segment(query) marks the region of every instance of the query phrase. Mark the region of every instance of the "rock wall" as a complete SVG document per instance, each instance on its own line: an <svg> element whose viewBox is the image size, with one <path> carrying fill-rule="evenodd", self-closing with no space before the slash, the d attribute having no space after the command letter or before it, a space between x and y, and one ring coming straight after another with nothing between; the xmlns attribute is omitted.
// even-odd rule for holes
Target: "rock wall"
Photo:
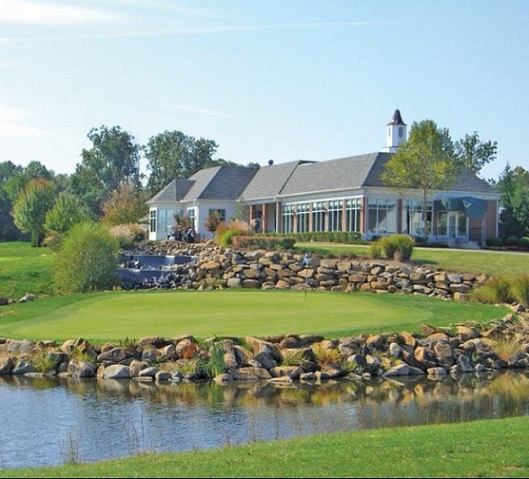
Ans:
<svg viewBox="0 0 529 479"><path fill-rule="evenodd" d="M487 327L476 324L462 324L445 328L422 325L419 335L407 332L331 339L310 335L294 335L259 338L211 338L200 343L190 334L174 338L144 337L137 342L107 343L101 346L94 345L83 339L69 340L60 345L53 341L36 342L0 339L0 374L33 376L54 375L73 378L132 379L139 381L195 381L213 379L220 384L235 381L263 381L278 383L298 381L319 382L331 379L364 380L377 376L388 378L395 376L426 375L434 379L448 374L477 373L513 368L529 368L529 313L522 312L517 315L511 314Z"/></svg>
<svg viewBox="0 0 529 479"><path fill-rule="evenodd" d="M174 242L162 242L145 246L149 254L189 255L197 258L191 263L173 266L163 279L138 285L137 288L160 288L193 289L200 290L218 288L286 289L298 290L311 289L337 291L362 291L378 293L397 293L418 294L449 299L466 299L472 289L485 283L488 278L486 275L478 275L446 272L435 268L415 266L408 263L400 263L380 261L365 261L346 259L321 259L313 256L306 265L302 255L285 252L247 251L224 249L208 244L185 245L183 248Z"/></svg>

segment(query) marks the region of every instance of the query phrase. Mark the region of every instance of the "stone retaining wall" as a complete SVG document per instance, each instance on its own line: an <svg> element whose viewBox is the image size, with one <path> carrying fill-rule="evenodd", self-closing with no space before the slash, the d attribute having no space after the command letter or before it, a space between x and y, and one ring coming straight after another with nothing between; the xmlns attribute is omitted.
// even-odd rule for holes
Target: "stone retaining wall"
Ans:
<svg viewBox="0 0 529 479"><path fill-rule="evenodd" d="M290 383L294 381L319 382L331 379L364 380L379 376L390 378L396 376L425 375L434 379L448 374L477 373L513 368L529 368L529 313L510 314L486 328L477 324L462 324L441 329L422 324L420 335L407 332L331 339L310 335L294 335L258 338L211 338L199 344L191 334L173 338L145 337L136 342L94 345L83 339L69 340L60 345L53 341L32 342L0 338L0 375L19 375L32 376L57 375L61 377L84 378L133 379L139 381L194 381L212 379L219 383L230 383L234 381L265 381L273 383Z"/></svg>
<svg viewBox="0 0 529 479"><path fill-rule="evenodd" d="M478 275L446 272L436 268L415 266L410 264L380 261L365 261L346 259L323 259L311 257L308 265L304 264L302 255L285 252L245 251L218 248L210 244L180 245L173 242L161 242L143 247L151 254L188 255L195 257L196 261L183 265L174 265L162 280L146 283L143 287L156 288L194 289L198 290L220 288L283 289L301 290L362 291L380 293L397 293L418 294L449 299L466 299L472 289L485 283L488 278L486 275Z"/></svg>

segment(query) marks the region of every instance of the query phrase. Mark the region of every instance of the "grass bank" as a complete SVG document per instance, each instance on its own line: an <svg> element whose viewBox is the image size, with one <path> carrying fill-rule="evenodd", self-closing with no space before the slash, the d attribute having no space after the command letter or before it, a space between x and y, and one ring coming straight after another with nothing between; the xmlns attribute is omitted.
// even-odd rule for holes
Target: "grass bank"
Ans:
<svg viewBox="0 0 529 479"><path fill-rule="evenodd" d="M187 291L113 292L43 298L31 302L0 308L0 336L23 339L70 339L80 337L94 341L136 339L151 335L173 337L182 334L192 334L199 338L217 336L259 336L285 334L319 334L329 338L364 333L407 331L417 331L422 323L442 326L467 321L486 323L503 317L509 310L488 305L464 303L410 295L377 295L370 293L352 293L309 291L214 290L201 292Z"/></svg>
<svg viewBox="0 0 529 479"><path fill-rule="evenodd" d="M411 259L411 263L438 268L449 271L479 274L484 273L490 275L519 276L528 272L529 268L529 253L523 252L507 252L479 250L439 249L415 247ZM360 257L368 258L370 253L370 247L361 245L348 245L328 243L297 243L295 248L301 251L310 251L317 254L349 255L353 253Z"/></svg>
<svg viewBox="0 0 529 479"><path fill-rule="evenodd" d="M243 446L175 454L150 454L92 464L70 465L50 468L1 470L0 477L370 477L527 477L529 473L529 459L525 446L529 417L475 422L360 431L267 442L258 442Z"/></svg>

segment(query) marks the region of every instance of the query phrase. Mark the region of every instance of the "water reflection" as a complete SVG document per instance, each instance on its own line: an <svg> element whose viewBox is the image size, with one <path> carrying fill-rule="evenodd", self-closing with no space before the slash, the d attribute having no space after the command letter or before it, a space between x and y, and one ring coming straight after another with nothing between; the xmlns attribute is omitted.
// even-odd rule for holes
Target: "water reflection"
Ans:
<svg viewBox="0 0 529 479"><path fill-rule="evenodd" d="M0 467L6 468L57 464L73 460L92 461L129 455L144 451L180 451L319 433L369 428L448 422L527 415L529 411L529 372L507 372L502 374L480 375L465 375L458 378L447 377L440 381L425 379L381 380L350 382L328 382L320 385L302 384L287 385L251 384L225 386L209 383L200 384L158 385L133 381L33 379L18 377L0 377L0 401L3 411L0 433Z"/></svg>

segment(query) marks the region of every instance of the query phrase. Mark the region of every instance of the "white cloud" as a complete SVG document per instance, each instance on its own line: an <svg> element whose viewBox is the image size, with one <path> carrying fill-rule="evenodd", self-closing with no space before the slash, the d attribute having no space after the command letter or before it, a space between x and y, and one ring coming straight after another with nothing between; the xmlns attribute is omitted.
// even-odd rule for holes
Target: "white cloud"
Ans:
<svg viewBox="0 0 529 479"><path fill-rule="evenodd" d="M0 0L0 23L24 24L37 25L49 25L51 26L76 24L90 22L108 22L115 17L105 12L86 8L74 7L53 4L49 4L41 2L21 0Z"/></svg>
<svg viewBox="0 0 529 479"><path fill-rule="evenodd" d="M31 113L26 110L5 107L0 104L0 138L43 138L51 136L50 132L26 124L26 121L29 117Z"/></svg>

